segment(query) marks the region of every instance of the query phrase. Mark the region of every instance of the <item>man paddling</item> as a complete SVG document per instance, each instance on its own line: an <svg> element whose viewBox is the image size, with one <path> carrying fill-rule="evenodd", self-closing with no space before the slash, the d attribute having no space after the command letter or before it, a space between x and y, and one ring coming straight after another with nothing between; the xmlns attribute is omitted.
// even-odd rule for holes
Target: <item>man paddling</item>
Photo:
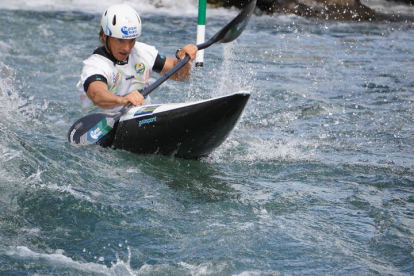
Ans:
<svg viewBox="0 0 414 276"><path fill-rule="evenodd" d="M94 98L94 96L89 96L90 86L92 84L106 83L110 90L118 91L120 86L120 81L124 81L135 80L132 89L139 86L144 87L148 82L148 78L140 78L140 73L145 72L151 73L147 68L149 68L145 62L135 64L134 52L136 48L135 41L132 41L135 47L130 46L130 52L117 51L115 54L127 58L121 63L114 57L114 50L111 45L111 39L114 35L109 22L111 20L114 27L120 19L115 16L112 11L107 10L102 17L102 39L104 43L103 48L97 49L95 54L89 59L85 61L85 68L82 74L82 79L78 85L79 89L87 92L88 96L83 99ZM186 45L184 48L177 51L176 55L180 61L161 57L156 50L147 45L147 53L150 58L153 53L152 58L153 63L149 63L155 72L157 60L165 60L162 69L158 69L163 75L151 84L145 87L142 91L142 95L148 95L168 79L174 76L174 79L181 80L189 77L190 68L191 64L187 64L195 57L197 50L202 50L207 48L216 43L227 43L232 41L239 37L247 25L252 15L256 5L256 0L251 0L242 12L207 41L198 45ZM121 118L130 108L130 102L133 104L142 104L143 99L121 96L125 101L120 104L116 99L114 106L122 106L123 103L129 103L117 112L109 113L96 113L87 115L77 120L71 127L68 132L68 141L72 144L83 145L87 145L95 143L100 143L104 137L112 137L107 135L112 132ZM135 14L129 18L121 17L121 21L136 17L139 23L135 25L136 29L131 23L131 29L126 25L120 30L126 37L122 35L123 39L116 38L115 42L122 42L126 39L136 38L140 32L141 23L138 14L133 10ZM107 73L108 62L114 68L112 84L109 79L111 74L107 74L108 78L104 75L87 73L90 68L99 71ZM105 97L112 97L110 92L106 94L105 87L96 87L99 93L105 93ZM124 69L126 64L134 64L132 73L129 71L125 73ZM99 51L103 51L107 58L100 58ZM138 55L141 61L145 61L142 56ZM96 66L91 60L97 60ZM114 60L110 59L112 55ZM176 63L176 66L170 65ZM103 62L104 66L100 67ZM127 68L132 69L129 65ZM140 83L141 79L145 80ZM104 81L101 77L105 77ZM182 69L187 66L187 69ZM167 69L172 66L170 70ZM135 92L129 88L129 90Z"/></svg>
<svg viewBox="0 0 414 276"><path fill-rule="evenodd" d="M175 58L166 57L159 54L155 47L135 41L141 34L141 20L138 13L131 7L124 4L110 6L103 14L101 20L101 28L99 38L103 45L94 51L93 55L84 61L84 65L80 80L77 85L79 91L83 109L90 111L92 104L103 109L115 111L130 102L134 105L150 104L149 98L144 100L139 91L149 85L150 76L153 71L163 75L187 55L193 60L198 50L197 46L189 44L178 50ZM178 81L183 81L189 79L191 72L191 61L169 78Z"/></svg>

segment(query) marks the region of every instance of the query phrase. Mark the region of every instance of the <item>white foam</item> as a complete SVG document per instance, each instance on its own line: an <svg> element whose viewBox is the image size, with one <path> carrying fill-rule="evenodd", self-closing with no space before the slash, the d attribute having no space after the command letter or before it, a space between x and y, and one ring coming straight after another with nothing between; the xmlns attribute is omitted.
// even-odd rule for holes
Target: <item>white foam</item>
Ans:
<svg viewBox="0 0 414 276"><path fill-rule="evenodd" d="M6 253L8 256L25 261L36 261L36 263L42 262L45 265L49 265L56 269L67 269L73 272L74 271L80 275L88 273L95 275L132 276L137 275L131 268L128 262L126 263L118 258L117 263L113 264L113 266L108 268L106 265L93 263L82 263L64 255L64 250L57 250L53 253L49 254L45 253L39 253L35 252L24 246L17 246L9 249Z"/></svg>
<svg viewBox="0 0 414 276"><path fill-rule="evenodd" d="M315 153L314 154L312 143L302 140L292 138L292 139L281 140L277 139L264 139L257 137L251 137L247 140L244 136L242 144L235 139L231 138L223 143L223 145L213 152L210 156L205 159L208 162L222 162L223 160L230 159L239 162L254 162L285 161L309 161L313 160ZM235 148L242 147L247 148L244 150Z"/></svg>
<svg viewBox="0 0 414 276"><path fill-rule="evenodd" d="M48 266L52 267L56 270L63 269L73 274L81 275L90 274L95 275L128 276L133 276L143 274L153 274L162 275L171 272L171 264L164 264L152 265L144 264L138 271L134 271L131 267L129 262L131 257L129 250L129 260L125 262L117 258L117 262L108 267L103 264L87 262L86 264L66 256L64 250L58 249L51 254L35 252L25 246L18 246L16 247L11 247L5 252L9 257L27 262L35 262L43 267ZM184 262L180 262L173 268L185 275L206 275L221 274L230 266L226 262L215 264L208 262L195 265ZM248 276L263 275L261 272L244 272L239 276ZM104 259L98 256L95 258L98 262Z"/></svg>
<svg viewBox="0 0 414 276"><path fill-rule="evenodd" d="M104 265L97 264L93 263L82 263L75 261L68 257L63 254L63 250L58 250L51 254L41 253L35 252L24 246L19 246L12 248L6 253L8 256L26 261L34 261L38 262L40 260L44 262L49 265L53 265L53 267L58 268L67 268L75 270L89 273L93 273L105 275L109 274L111 270Z"/></svg>
<svg viewBox="0 0 414 276"><path fill-rule="evenodd" d="M361 3L369 7L379 13L387 14L414 15L414 6L410 5L406 5L395 2L384 0L362 0Z"/></svg>
<svg viewBox="0 0 414 276"><path fill-rule="evenodd" d="M9 148L7 148L2 145L0 145L0 161L5 162L7 162L17 157L21 156L21 151L17 151Z"/></svg>
<svg viewBox="0 0 414 276"><path fill-rule="evenodd" d="M101 13L108 7L114 4L119 4L121 1L117 0L100 0L98 6L95 0L28 0L18 0L8 1L0 0L5 3L1 3L2 8L16 10L54 11L79 11L89 13ZM139 13L148 12L162 12L174 15L195 15L198 11L198 0L141 0L139 1L122 1L122 2L135 8Z"/></svg>

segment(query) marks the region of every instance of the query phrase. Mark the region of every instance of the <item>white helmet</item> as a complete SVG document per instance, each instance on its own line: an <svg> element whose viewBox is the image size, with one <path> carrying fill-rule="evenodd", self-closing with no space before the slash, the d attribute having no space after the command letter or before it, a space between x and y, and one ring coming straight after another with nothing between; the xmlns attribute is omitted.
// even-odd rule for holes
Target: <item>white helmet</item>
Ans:
<svg viewBox="0 0 414 276"><path fill-rule="evenodd" d="M101 26L104 32L107 36L123 39L133 39L139 37L141 34L141 20L138 13L131 7L127 5L123 4L115 5L110 7L106 10L102 16L101 21Z"/></svg>

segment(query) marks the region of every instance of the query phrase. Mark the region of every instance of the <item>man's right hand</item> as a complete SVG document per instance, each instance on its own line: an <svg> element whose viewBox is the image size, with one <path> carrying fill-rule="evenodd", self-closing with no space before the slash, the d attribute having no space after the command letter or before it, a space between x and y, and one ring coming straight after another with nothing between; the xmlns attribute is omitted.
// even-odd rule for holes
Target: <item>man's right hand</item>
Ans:
<svg viewBox="0 0 414 276"><path fill-rule="evenodd" d="M124 97L124 98L127 102L131 102L134 106L143 105L144 98L143 95L136 90L132 92Z"/></svg>

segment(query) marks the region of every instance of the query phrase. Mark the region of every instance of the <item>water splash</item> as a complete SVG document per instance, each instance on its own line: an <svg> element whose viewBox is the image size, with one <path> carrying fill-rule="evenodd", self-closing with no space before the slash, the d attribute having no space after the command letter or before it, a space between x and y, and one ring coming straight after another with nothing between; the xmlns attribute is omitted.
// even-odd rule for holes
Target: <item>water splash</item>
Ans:
<svg viewBox="0 0 414 276"><path fill-rule="evenodd" d="M189 88L187 91L187 100L192 101L196 100L223 96L241 92L249 93L253 91L255 72L252 67L244 62L242 62L240 56L243 56L243 51L237 45L237 41L215 46L208 50L204 67L197 68L193 68L193 72Z"/></svg>
<svg viewBox="0 0 414 276"><path fill-rule="evenodd" d="M16 71L15 69L0 62L0 113L6 120L1 120L4 122L10 127L12 125L22 127L26 124L28 119L34 119L33 122L39 124L43 123L35 119L49 107L47 101L42 104L31 104L34 100L34 96L25 97L19 90L19 89L23 90L26 84L21 84L15 83L16 77ZM18 89L15 86L18 85Z"/></svg>
<svg viewBox="0 0 414 276"><path fill-rule="evenodd" d="M279 139L270 138L266 139L254 136L248 137L244 135L240 136L240 133L237 133L231 137L219 148L208 157L203 160L214 163L228 162L227 161L252 163L259 162L289 162L312 161L316 159L315 147L313 143L308 141L293 138ZM240 128L239 131L243 131Z"/></svg>
<svg viewBox="0 0 414 276"><path fill-rule="evenodd" d="M10 247L5 253L5 254L14 259L23 261L27 264L31 264L31 268L40 270L44 269L53 268L54 272L61 271L65 273L84 275L100 275L123 276L133 276L138 275L130 266L129 259L126 263L118 258L116 263L113 263L111 267L107 267L106 265L94 263L83 263L66 256L64 250L56 250L52 253L38 253L24 246ZM129 253L128 258L132 257Z"/></svg>
<svg viewBox="0 0 414 276"><path fill-rule="evenodd" d="M0 62L0 97L1 111L4 112L2 115L7 115L13 107L15 108L27 102L21 100L16 92L13 84L13 80L15 79L16 74L16 70L11 67L4 64L4 63Z"/></svg>

